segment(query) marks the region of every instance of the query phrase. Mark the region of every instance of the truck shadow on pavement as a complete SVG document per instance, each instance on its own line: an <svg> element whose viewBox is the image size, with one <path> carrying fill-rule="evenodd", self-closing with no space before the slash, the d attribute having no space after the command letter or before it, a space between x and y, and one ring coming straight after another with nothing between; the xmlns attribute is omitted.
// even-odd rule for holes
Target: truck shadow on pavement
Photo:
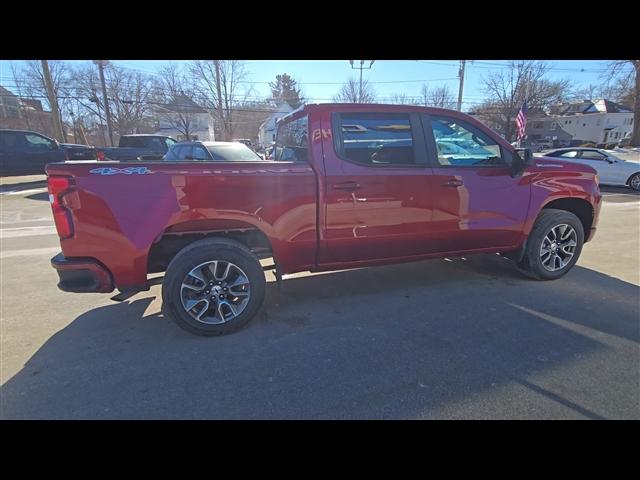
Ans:
<svg viewBox="0 0 640 480"><path fill-rule="evenodd" d="M1 389L3 418L300 418L640 418L638 374L640 287L579 266L558 282L537 282L521 277L509 262L492 254L453 260L438 260L285 279L281 289L270 283L262 312L244 329L229 336L210 338L196 337L184 332L159 313L145 314L154 296L97 308L81 315L49 339Z"/></svg>

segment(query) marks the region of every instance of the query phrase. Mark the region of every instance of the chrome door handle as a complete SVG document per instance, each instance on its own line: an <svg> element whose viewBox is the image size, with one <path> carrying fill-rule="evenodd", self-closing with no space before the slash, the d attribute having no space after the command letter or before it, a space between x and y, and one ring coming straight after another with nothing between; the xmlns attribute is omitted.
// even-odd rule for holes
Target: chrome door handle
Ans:
<svg viewBox="0 0 640 480"><path fill-rule="evenodd" d="M358 182L348 181L349 182L344 182L332 185L332 188L338 190L354 191L360 188L360 184L356 183Z"/></svg>
<svg viewBox="0 0 640 480"><path fill-rule="evenodd" d="M459 187L463 185L463 181L461 180L455 179L451 179L441 186L452 187Z"/></svg>

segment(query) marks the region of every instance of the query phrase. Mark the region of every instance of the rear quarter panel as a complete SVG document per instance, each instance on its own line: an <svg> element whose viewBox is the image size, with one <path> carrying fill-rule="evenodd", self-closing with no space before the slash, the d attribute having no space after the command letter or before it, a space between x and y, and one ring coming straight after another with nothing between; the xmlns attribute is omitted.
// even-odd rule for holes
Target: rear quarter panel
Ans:
<svg viewBox="0 0 640 480"><path fill-rule="evenodd" d="M311 268L315 263L316 231L316 175L310 166L280 162L253 162L208 164L139 162L123 163L101 162L53 164L47 168L48 175L72 175L78 188L70 197L75 231L74 237L60 241L64 255L70 257L94 257L110 269L117 287L141 285L146 281L148 252L152 244L168 230L182 231L255 227L262 231L270 241L276 258L283 272ZM108 168L123 170L128 167L146 167L147 173L109 173Z"/></svg>

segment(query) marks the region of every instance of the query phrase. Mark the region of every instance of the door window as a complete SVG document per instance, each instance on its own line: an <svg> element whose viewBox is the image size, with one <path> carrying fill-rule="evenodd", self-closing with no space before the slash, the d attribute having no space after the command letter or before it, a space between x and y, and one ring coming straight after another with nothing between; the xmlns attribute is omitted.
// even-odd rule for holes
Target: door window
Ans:
<svg viewBox="0 0 640 480"><path fill-rule="evenodd" d="M348 113L339 115L338 155L344 159L369 166L405 165L416 163L416 158L414 144L414 137L411 126L410 116L406 114L384 113Z"/></svg>
<svg viewBox="0 0 640 480"><path fill-rule="evenodd" d="M211 160L210 156L205 148L199 145L194 145L193 148L192 152L192 156L194 160Z"/></svg>
<svg viewBox="0 0 640 480"><path fill-rule="evenodd" d="M39 135L33 134L25 134L26 143L28 150L41 151L54 150L54 145L52 141L46 138Z"/></svg>
<svg viewBox="0 0 640 480"><path fill-rule="evenodd" d="M191 155L191 145L178 145L173 147L167 155L165 160L186 160L186 157Z"/></svg>
<svg viewBox="0 0 640 480"><path fill-rule="evenodd" d="M560 153L557 157L562 158L573 158L577 157L577 154L578 152L574 150L570 150L572 151L568 151Z"/></svg>
<svg viewBox="0 0 640 480"><path fill-rule="evenodd" d="M605 161L605 155L602 154L596 151L582 151L581 154L581 158L585 159L586 160L594 160Z"/></svg>
<svg viewBox="0 0 640 480"><path fill-rule="evenodd" d="M443 166L467 167L488 166L505 166L506 164L501 147L496 141L476 128L456 118L449 117L431 116L431 123L436 146L438 163Z"/></svg>

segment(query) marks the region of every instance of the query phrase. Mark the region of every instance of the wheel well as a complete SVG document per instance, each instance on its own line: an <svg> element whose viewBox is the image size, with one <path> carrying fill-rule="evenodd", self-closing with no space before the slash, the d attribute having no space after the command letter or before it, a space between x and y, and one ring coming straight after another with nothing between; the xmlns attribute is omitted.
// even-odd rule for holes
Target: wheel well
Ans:
<svg viewBox="0 0 640 480"><path fill-rule="evenodd" d="M640 172L636 172L630 175L625 183L626 185L630 185L631 179L635 176L640 174Z"/></svg>
<svg viewBox="0 0 640 480"><path fill-rule="evenodd" d="M244 227L236 227L229 229L210 231L195 232L192 223L187 231L180 231L173 226L171 230L166 230L150 248L148 258L147 273L155 273L165 271L170 262L178 252L191 243L207 238L225 238L234 240L246 246L259 260L273 256L271 243L265 234L255 227L248 225Z"/></svg>
<svg viewBox="0 0 640 480"><path fill-rule="evenodd" d="M585 237L587 237L593 223L593 215L594 213L592 205L586 200L575 198L563 198L561 199L553 200L544 206L543 209L556 209L568 211L576 215L580 220L583 226Z"/></svg>

